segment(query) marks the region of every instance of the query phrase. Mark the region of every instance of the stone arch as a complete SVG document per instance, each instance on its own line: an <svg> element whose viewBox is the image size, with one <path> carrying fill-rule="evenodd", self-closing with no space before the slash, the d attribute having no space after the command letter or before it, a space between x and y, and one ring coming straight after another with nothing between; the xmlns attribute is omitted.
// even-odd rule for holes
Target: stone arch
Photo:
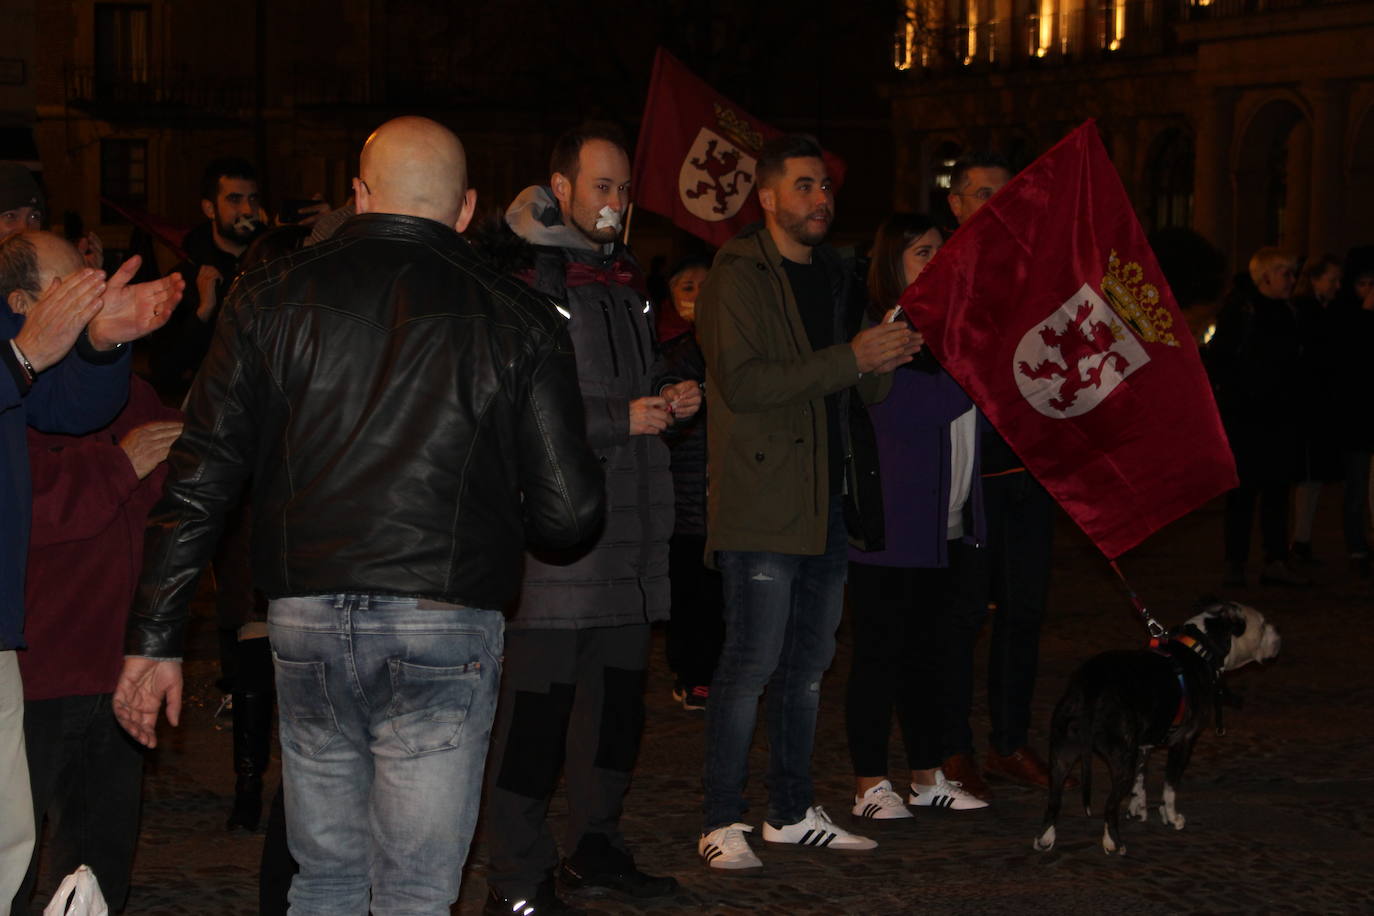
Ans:
<svg viewBox="0 0 1374 916"><path fill-rule="evenodd" d="M1356 245L1374 245L1374 104L1370 104L1354 122L1346 163L1346 177L1347 199L1352 205L1347 209L1348 219L1347 237Z"/></svg>
<svg viewBox="0 0 1374 916"><path fill-rule="evenodd" d="M1267 245L1280 245L1299 253L1306 250L1311 179L1311 123L1309 115L1299 99L1286 93L1272 95L1257 101L1242 120L1232 152L1235 228L1235 248L1232 253L1237 263L1243 263L1254 250Z"/></svg>

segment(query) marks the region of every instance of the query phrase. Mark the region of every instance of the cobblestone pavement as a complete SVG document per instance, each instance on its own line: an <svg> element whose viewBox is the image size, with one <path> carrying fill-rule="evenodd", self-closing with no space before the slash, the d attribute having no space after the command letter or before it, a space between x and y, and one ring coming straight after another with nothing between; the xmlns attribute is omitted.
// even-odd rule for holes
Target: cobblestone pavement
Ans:
<svg viewBox="0 0 1374 916"><path fill-rule="evenodd" d="M1320 585L1310 590L1241 589L1230 594L1262 609L1284 636L1283 658L1271 666L1240 672L1230 682L1246 706L1228 713L1228 734L1202 736L1179 798L1187 829L1123 821L1128 855L1108 858L1100 848L1101 826L1067 805L1055 850L1043 855L1030 848L1044 807L1043 792L1000 785L992 808L973 812L928 812L895 824L859 824L848 816L852 787L843 733L842 695L850 642L843 628L835 665L825 682L816 757L817 798L841 824L873 835L881 846L868 854L754 845L766 864L762 873L736 877L709 872L694 855L699 822L702 719L673 705L660 641L656 641L649 681L647 734L623 824L643 869L677 876L681 892L649 906L581 891L569 898L595 913L1285 913L1374 913L1374 691L1371 587L1346 570L1339 541L1339 494L1328 493L1319 522ZM222 829L232 791L227 717L215 720L214 664L205 660L188 662L189 700L180 729L162 731L162 744L150 758L130 914L248 914L256 911L256 870L263 837ZM1143 632L1101 557L1069 523L1060 525L1050 617L1045 627L1033 739L1043 746L1049 711L1074 666L1097 651L1142 644ZM1174 524L1129 555L1121 566L1166 625L1182 620L1195 597L1216 591L1221 569L1220 503ZM480 827L456 913L477 914L485 891L485 848ZM763 734L759 734L749 794L753 819L762 815ZM195 641L207 660L213 644L212 625L203 625ZM1150 796L1157 797L1162 761L1156 761ZM1095 781L1100 805L1106 774L1100 763ZM975 734L987 732L980 697ZM557 798L553 818L561 823L564 801Z"/></svg>

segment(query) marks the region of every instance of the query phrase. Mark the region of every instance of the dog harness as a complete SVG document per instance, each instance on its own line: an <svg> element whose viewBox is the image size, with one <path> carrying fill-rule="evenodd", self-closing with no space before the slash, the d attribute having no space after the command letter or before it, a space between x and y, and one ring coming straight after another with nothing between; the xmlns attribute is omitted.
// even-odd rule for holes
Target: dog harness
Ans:
<svg viewBox="0 0 1374 916"><path fill-rule="evenodd" d="M1178 633L1172 636L1155 636L1149 642L1151 650L1169 659L1179 686L1179 703L1169 728L1178 728L1185 720L1189 710L1189 695L1185 674L1174 647L1180 646L1192 652L1204 662L1213 676L1214 704L1217 735L1225 735L1222 718L1223 693L1224 689L1215 668L1213 659L1215 654L1210 645L1188 633Z"/></svg>

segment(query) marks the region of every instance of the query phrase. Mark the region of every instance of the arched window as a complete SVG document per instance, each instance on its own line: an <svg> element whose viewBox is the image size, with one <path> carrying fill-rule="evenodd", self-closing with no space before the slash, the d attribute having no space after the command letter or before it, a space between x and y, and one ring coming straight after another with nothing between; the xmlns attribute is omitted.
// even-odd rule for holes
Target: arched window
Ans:
<svg viewBox="0 0 1374 916"><path fill-rule="evenodd" d="M1193 206L1194 168L1194 149L1191 137L1182 129L1169 129L1156 140L1153 154L1149 162L1148 179L1149 183L1148 216L1151 229L1158 229L1190 226Z"/></svg>

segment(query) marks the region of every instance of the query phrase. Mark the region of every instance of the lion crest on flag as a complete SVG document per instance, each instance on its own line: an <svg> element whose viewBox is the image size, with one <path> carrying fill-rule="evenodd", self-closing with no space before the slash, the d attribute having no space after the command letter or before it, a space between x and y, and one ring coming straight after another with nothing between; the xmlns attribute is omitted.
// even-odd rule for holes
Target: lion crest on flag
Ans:
<svg viewBox="0 0 1374 916"><path fill-rule="evenodd" d="M1042 322L1028 331L1019 342L1013 358L1013 371L1020 392L1039 413L1052 418L1069 418L1087 413L1099 404L1128 376L1149 362L1149 357L1135 335L1128 330L1116 311L1087 283Z"/></svg>
<svg viewBox="0 0 1374 916"><path fill-rule="evenodd" d="M753 188L756 159L716 132L704 127L699 132L684 160L680 171L679 186L683 204L691 214L705 221L714 222L726 220L738 213Z"/></svg>

